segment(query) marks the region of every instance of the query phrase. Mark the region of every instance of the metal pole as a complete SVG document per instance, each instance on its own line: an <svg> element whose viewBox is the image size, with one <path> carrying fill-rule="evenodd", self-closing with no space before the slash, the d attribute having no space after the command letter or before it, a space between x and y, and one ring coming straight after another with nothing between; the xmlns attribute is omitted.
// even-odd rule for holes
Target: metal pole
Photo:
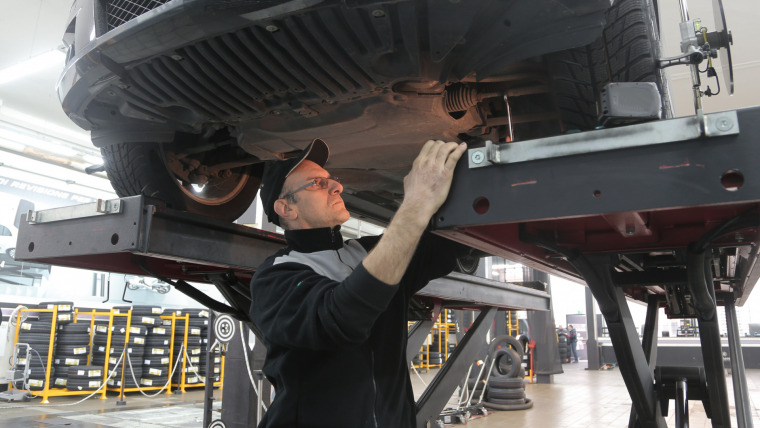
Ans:
<svg viewBox="0 0 760 428"><path fill-rule="evenodd" d="M208 427L211 423L214 398L213 393L214 382L213 361L213 349L216 344L215 325L216 315L214 311L209 310L208 328L207 333L206 365L204 395L204 403L203 428Z"/></svg>
<svg viewBox="0 0 760 428"><path fill-rule="evenodd" d="M731 293L726 293L723 297L726 316L730 358L737 419L738 428L752 428L752 423L751 408L748 395L748 389L740 340L737 317L735 307L735 296Z"/></svg>
<svg viewBox="0 0 760 428"><path fill-rule="evenodd" d="M689 428L689 419L687 391L687 379L679 379L676 383L675 413L676 427L681 428Z"/></svg>

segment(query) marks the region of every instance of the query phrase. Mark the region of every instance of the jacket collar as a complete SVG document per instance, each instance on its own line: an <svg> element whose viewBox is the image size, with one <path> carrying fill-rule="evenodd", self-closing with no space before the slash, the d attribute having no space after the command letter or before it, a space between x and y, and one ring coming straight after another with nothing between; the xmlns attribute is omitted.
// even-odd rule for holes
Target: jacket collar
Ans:
<svg viewBox="0 0 760 428"><path fill-rule="evenodd" d="M328 250L337 250L343 247L343 239L340 230L341 226L339 225L332 228L327 227L311 229L285 230L285 236L288 246L297 252L307 253Z"/></svg>

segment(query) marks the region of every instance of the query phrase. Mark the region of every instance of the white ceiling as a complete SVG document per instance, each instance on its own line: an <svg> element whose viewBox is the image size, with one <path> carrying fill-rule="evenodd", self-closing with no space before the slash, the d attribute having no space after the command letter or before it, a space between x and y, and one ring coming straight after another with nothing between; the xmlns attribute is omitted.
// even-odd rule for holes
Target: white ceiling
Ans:
<svg viewBox="0 0 760 428"><path fill-rule="evenodd" d="M1 69L60 46L61 38L70 10L71 0L0 0L0 62ZM735 39L733 50L736 95L732 96L722 95L705 100L705 111L718 111L760 104L760 60L758 56L756 23L760 21L760 7L757 0L725 0L728 26L732 31ZM60 137L88 146L86 133L71 123L61 110L55 90L55 85L63 64L61 66L38 71L13 82L0 85L0 120L9 120L4 114L10 110L39 118L78 134L81 138L72 138L67 134ZM693 114L688 69L681 66L668 69L677 116ZM678 23L680 16L677 0L660 0L663 20L663 35L665 42L665 56L678 55ZM701 17L708 29L713 29L711 0L692 0L689 5L692 18Z"/></svg>

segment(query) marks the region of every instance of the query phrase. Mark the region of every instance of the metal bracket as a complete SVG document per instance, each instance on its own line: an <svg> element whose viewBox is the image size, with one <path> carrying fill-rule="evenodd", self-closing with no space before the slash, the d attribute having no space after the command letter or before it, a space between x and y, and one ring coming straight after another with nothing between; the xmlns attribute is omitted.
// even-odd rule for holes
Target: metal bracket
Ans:
<svg viewBox="0 0 760 428"><path fill-rule="evenodd" d="M592 153L690 140L702 137L712 137L739 134L739 123L736 110L716 113L658 121L616 128L612 128L517 142L498 144L486 140L485 147L468 150L469 169L501 164L509 164Z"/></svg>
<svg viewBox="0 0 760 428"><path fill-rule="evenodd" d="M122 212L122 203L121 199L107 200L98 199L96 202L38 211L28 211L27 216L27 222L31 224L48 223L59 221L113 214L118 214Z"/></svg>

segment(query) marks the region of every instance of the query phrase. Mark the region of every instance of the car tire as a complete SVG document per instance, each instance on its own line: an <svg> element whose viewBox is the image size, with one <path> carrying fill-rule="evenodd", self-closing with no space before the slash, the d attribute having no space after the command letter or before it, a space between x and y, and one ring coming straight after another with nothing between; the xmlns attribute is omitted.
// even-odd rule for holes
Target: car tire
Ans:
<svg viewBox="0 0 760 428"><path fill-rule="evenodd" d="M497 351L498 349L503 348L510 348L514 350L521 358L524 352L523 344L519 340L512 336L508 335L502 335L494 338L489 345L488 353L490 355Z"/></svg>
<svg viewBox="0 0 760 428"><path fill-rule="evenodd" d="M492 377L500 377L513 378L517 377L521 367L521 356L514 350L510 348L502 348L491 354L491 358L495 361L491 373Z"/></svg>
<svg viewBox="0 0 760 428"><path fill-rule="evenodd" d="M107 174L114 190L119 197L143 195L165 202L169 207L226 221L233 221L240 217L249 207L257 194L263 169L263 164L238 169L243 172L237 172L226 178L212 179L201 191L189 184L182 184L170 171L165 160L163 145L158 143L115 143L101 148Z"/></svg>
<svg viewBox="0 0 760 428"><path fill-rule="evenodd" d="M552 83L555 101L564 125L565 130L590 130L600 125L597 104L601 90L609 82L655 82L660 92L663 106L663 117L672 116L667 85L663 70L657 66L660 53L656 6L652 0L617 0L606 13L607 23L601 37L589 45L547 55L547 65L552 78Z"/></svg>

